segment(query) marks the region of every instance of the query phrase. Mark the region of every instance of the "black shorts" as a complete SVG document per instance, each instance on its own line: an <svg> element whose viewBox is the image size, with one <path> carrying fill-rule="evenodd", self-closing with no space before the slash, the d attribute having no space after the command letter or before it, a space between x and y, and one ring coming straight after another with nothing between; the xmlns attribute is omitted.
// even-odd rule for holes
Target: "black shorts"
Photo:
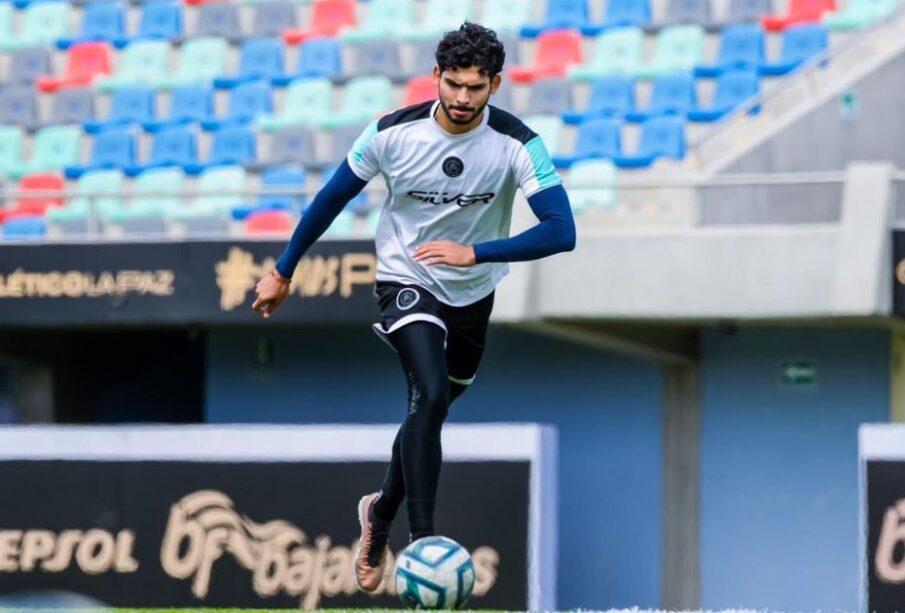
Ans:
<svg viewBox="0 0 905 613"><path fill-rule="evenodd" d="M494 293L470 305L456 307L444 304L427 290L420 286L378 281L375 290L381 311L381 321L372 325L379 337L393 347L390 335L396 330L412 322L423 321L435 324L446 332L446 351L449 380L462 385L469 385L473 382L484 350L489 319L494 300Z"/></svg>

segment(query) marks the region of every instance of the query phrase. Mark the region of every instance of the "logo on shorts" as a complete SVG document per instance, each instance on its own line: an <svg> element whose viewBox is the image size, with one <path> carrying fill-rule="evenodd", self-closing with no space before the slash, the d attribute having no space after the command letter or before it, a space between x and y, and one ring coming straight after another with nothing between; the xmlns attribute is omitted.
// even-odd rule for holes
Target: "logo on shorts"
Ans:
<svg viewBox="0 0 905 613"><path fill-rule="evenodd" d="M460 176L464 169L464 164L458 157L452 156L444 159L442 166L443 172L448 176L454 178Z"/></svg>
<svg viewBox="0 0 905 613"><path fill-rule="evenodd" d="M419 301L420 295L417 290L410 288L405 288L398 293L396 299L396 305L401 310L409 310Z"/></svg>

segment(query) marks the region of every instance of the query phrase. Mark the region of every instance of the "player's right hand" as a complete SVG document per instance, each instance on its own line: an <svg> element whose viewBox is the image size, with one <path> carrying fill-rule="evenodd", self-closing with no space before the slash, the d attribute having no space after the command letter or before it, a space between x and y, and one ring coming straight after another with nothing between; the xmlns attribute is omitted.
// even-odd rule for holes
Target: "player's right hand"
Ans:
<svg viewBox="0 0 905 613"><path fill-rule="evenodd" d="M252 306L253 310L261 314L265 319L270 317L271 313L285 300L290 291L290 284L291 280L284 277L274 270L262 278L258 283L256 287L257 296Z"/></svg>

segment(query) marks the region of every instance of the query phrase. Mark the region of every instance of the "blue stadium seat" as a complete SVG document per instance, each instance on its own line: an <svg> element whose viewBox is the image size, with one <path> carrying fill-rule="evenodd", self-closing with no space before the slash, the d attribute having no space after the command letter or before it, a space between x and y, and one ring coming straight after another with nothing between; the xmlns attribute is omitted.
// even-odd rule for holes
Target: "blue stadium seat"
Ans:
<svg viewBox="0 0 905 613"><path fill-rule="evenodd" d="M43 217L31 216L26 217L19 217L7 220L0 227L3 239L17 240L26 239L40 239L46 237L46 223Z"/></svg>
<svg viewBox="0 0 905 613"><path fill-rule="evenodd" d="M605 30L626 27L645 27L651 22L651 11L650 0L609 0L603 22L582 28L582 33L586 35L595 35Z"/></svg>
<svg viewBox="0 0 905 613"><path fill-rule="evenodd" d="M116 169L133 166L137 164L137 141L135 133L131 130L125 129L103 131L96 135L92 146L90 162L86 165L78 165L68 166L63 170L67 179L77 179L85 172L93 170Z"/></svg>
<svg viewBox="0 0 905 613"><path fill-rule="evenodd" d="M133 123L142 123L154 121L156 117L156 92L153 88L141 87L124 87L113 92L111 102L110 113L106 119L89 119L82 122L83 128L87 133L95 134L104 130L115 128L121 128Z"/></svg>
<svg viewBox="0 0 905 613"><path fill-rule="evenodd" d="M559 114L563 108L568 108L572 106L572 89L564 77L554 76L537 80L529 85L528 102L527 107L535 114ZM436 93L435 85L432 92Z"/></svg>
<svg viewBox="0 0 905 613"><path fill-rule="evenodd" d="M228 112L224 118L214 118L201 121L201 126L206 130L217 130L230 125L249 123L255 120L260 115L273 113L273 94L271 86L263 80L244 82L231 90Z"/></svg>
<svg viewBox="0 0 905 613"><path fill-rule="evenodd" d="M675 114L682 116L686 116L689 110L698 107L695 81L692 75L686 73L667 74L656 78L653 83L653 90L648 108L642 109L635 109L626 114L626 120L634 122L640 122L659 115Z"/></svg>
<svg viewBox="0 0 905 613"><path fill-rule="evenodd" d="M656 26L663 27L685 24L695 24L707 28L714 28L715 26L712 21L711 13L710 0L670 0L667 6L665 19Z"/></svg>
<svg viewBox="0 0 905 613"><path fill-rule="evenodd" d="M196 130L193 126L175 125L156 132L148 161L144 164L127 167L122 170L129 176L135 176L151 169L194 166L198 164L196 137Z"/></svg>
<svg viewBox="0 0 905 613"><path fill-rule="evenodd" d="M226 165L238 165L255 164L257 155L256 139L255 132L250 126L228 126L214 132L208 159L204 163L184 165L187 174L198 174L211 167Z"/></svg>
<svg viewBox="0 0 905 613"><path fill-rule="evenodd" d="M748 69L753 70L765 62L765 37L764 30L758 24L743 24L725 28L722 33L717 61L713 64L703 64L696 66L694 72L696 76L707 77L715 77L729 70Z"/></svg>
<svg viewBox="0 0 905 613"><path fill-rule="evenodd" d="M162 120L146 122L142 125L147 132L154 132L163 128L215 119L214 110L214 93L211 87L203 85L187 85L174 88L171 92L169 116Z"/></svg>
<svg viewBox="0 0 905 613"><path fill-rule="evenodd" d="M621 75L612 75L596 79L592 84L586 108L583 112L568 108L562 112L563 122L567 124L578 124L588 119L604 117L622 117L635 110L635 81L632 77Z"/></svg>
<svg viewBox="0 0 905 613"><path fill-rule="evenodd" d="M113 42L117 47L121 47L136 39L153 39L177 42L183 38L183 4L167 0L161 0L149 2L143 5L138 30L134 37L120 39Z"/></svg>
<svg viewBox="0 0 905 613"><path fill-rule="evenodd" d="M658 158L665 157L677 160L684 158L686 148L684 120L678 117L665 115L647 120L641 126L641 134L638 150L632 155L621 154L614 157L612 162L619 168L642 168L651 166Z"/></svg>
<svg viewBox="0 0 905 613"><path fill-rule="evenodd" d="M300 213L305 201L305 197L286 194L262 194L256 204L236 206L232 210L232 218L241 221L250 215L258 212L279 210L294 213ZM261 174L261 186L264 190L271 189L283 189L300 190L304 188L306 181L306 177L303 168L297 165L289 165L268 168Z"/></svg>
<svg viewBox="0 0 905 613"><path fill-rule="evenodd" d="M720 119L745 101L759 94L759 79L757 73L752 71L738 70L725 73L718 78L713 102L710 107L704 108L697 107L689 110L687 116L690 121L699 122L711 122Z"/></svg>
<svg viewBox="0 0 905 613"><path fill-rule="evenodd" d="M760 74L770 76L778 76L788 74L800 66L809 59L825 52L829 46L829 32L825 25L814 24L809 24L789 27L783 32L782 47L779 60L775 62L763 62L757 67Z"/></svg>
<svg viewBox="0 0 905 613"><path fill-rule="evenodd" d="M284 86L294 79L318 77L329 78L339 78L343 73L342 48L338 38L315 38L304 42L298 47L296 69L294 73L283 77L274 78L272 81L275 85Z"/></svg>
<svg viewBox="0 0 905 613"><path fill-rule="evenodd" d="M569 155L559 155L553 156L553 163L558 168L568 168L578 160L603 158L611 159L621 154L621 137L620 122L611 118L600 118L589 120L581 124L578 129L577 141L573 153Z"/></svg>
<svg viewBox="0 0 905 613"><path fill-rule="evenodd" d="M282 41L277 38L256 38L246 40L242 47L239 69L236 76L223 76L215 78L214 85L219 88L233 88L242 83L256 79L274 79L279 80L286 76L284 66L284 47Z"/></svg>
<svg viewBox="0 0 905 613"><path fill-rule="evenodd" d="M538 24L529 24L522 27L520 35L530 38L534 38L546 31L557 29L581 29L590 28L588 0L548 0L543 21Z"/></svg>
<svg viewBox="0 0 905 613"><path fill-rule="evenodd" d="M82 16L82 21L79 33L76 37L61 38L57 40L57 47L64 50L77 43L94 41L119 42L127 39L126 32L126 17L125 6L118 2L103 1L101 2L93 2L85 6Z"/></svg>

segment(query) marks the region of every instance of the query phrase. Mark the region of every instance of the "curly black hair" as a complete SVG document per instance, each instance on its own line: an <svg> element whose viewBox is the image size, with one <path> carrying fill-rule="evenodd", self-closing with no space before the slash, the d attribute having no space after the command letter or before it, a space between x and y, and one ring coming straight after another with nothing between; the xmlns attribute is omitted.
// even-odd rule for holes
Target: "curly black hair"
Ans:
<svg viewBox="0 0 905 613"><path fill-rule="evenodd" d="M494 31L474 23L465 22L458 30L447 32L438 45L436 52L436 60L441 72L451 68L468 68L472 66L478 66L482 75L486 75L492 78L501 72L505 59L505 52L503 44L499 41Z"/></svg>

